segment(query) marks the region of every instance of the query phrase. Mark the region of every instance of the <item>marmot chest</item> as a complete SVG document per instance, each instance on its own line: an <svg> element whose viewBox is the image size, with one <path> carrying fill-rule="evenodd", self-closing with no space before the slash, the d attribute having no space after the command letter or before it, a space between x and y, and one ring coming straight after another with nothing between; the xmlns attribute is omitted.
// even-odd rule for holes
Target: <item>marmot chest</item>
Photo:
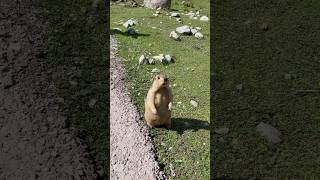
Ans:
<svg viewBox="0 0 320 180"><path fill-rule="evenodd" d="M169 102L169 94L167 90L166 89L163 89L159 90L157 93L156 91L155 98L155 106L158 107L164 107L168 106Z"/></svg>

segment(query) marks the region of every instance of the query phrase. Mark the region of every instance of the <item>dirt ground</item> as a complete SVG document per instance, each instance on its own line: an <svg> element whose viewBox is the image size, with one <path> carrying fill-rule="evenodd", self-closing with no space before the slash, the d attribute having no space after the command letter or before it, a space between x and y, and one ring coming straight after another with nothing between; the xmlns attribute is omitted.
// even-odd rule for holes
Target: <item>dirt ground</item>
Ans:
<svg viewBox="0 0 320 180"><path fill-rule="evenodd" d="M43 50L41 40L41 27L36 22L31 1L21 1L1 0L0 3L0 116L0 179L97 179L98 176L95 170L93 163L88 155L87 147L82 140L76 137L73 129L65 129L65 118L58 109L58 102L61 100L57 97L54 84L48 81L48 69L45 62L45 53Z"/></svg>
<svg viewBox="0 0 320 180"><path fill-rule="evenodd" d="M133 104L125 87L124 80L124 68L121 62L121 58L116 57L117 43L113 36L110 39L111 54L110 63L110 103L110 142L111 150L110 148L111 166L110 175L111 179L139 179L143 180L162 179L167 179L161 171L160 172L159 166L154 153L154 148L152 144L148 128L144 123L135 105Z"/></svg>

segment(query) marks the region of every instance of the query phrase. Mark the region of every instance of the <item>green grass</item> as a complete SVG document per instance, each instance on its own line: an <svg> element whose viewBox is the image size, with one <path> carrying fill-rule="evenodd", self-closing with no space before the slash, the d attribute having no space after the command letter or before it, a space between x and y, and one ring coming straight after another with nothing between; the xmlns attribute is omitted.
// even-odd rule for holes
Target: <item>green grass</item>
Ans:
<svg viewBox="0 0 320 180"><path fill-rule="evenodd" d="M104 169L105 174L109 168L107 152L109 151L109 136L107 130L109 126L107 106L109 106L108 97L109 97L108 84L109 79L107 74L108 60L108 38L106 26L107 22L106 12L101 4L96 8L92 7L92 1L87 0L77 1L75 4L70 1L38 1L36 10L38 18L45 24L44 40L47 52L47 59L49 66L49 71L51 79L57 88L59 96L65 99L61 109L65 114L67 118L66 127L75 128L79 130L76 134L85 140L89 147L90 155L95 161L97 169ZM92 99L96 99L97 101L94 107L90 109L88 102ZM71 81L75 81L78 85L72 85Z"/></svg>
<svg viewBox="0 0 320 180"><path fill-rule="evenodd" d="M236 178L248 178L255 177L259 179L300 179L307 177L319 175L320 169L320 160L318 154L320 150L319 141L319 106L320 98L319 94L294 95L294 90L301 89L319 89L320 74L319 57L319 48L320 36L316 34L319 30L319 1L277 1L273 0L265 1L216 1L214 15L215 19L213 41L215 61L217 98L215 104L215 111L217 115L214 120L214 127L230 127L230 133L224 136L216 135L213 138L212 148L214 153L215 177L221 177L226 176ZM269 123L281 131L283 142L277 145L271 145L255 131L255 127L260 122ZM264 31L259 27L266 22L270 27L269 31ZM240 93L235 89L238 84L243 84L244 91Z"/></svg>
<svg viewBox="0 0 320 180"><path fill-rule="evenodd" d="M135 28L139 34L136 38L119 33L115 35L120 44L119 55L127 60L124 62L126 69L126 78L127 86L131 93L136 104L141 112L145 111L143 101L148 89L151 85L151 69L158 68L163 73L169 76L174 94L173 111L173 129L169 130L162 128L153 129L151 132L159 161L166 174L170 176L170 164L173 165L176 176L170 178L179 179L208 179L210 170L209 164L210 160L209 155L209 128L208 124L210 115L210 43L210 27L208 22L202 22L198 20L192 20L186 16L182 16L184 23L180 24L174 19L170 19L164 13L157 17L151 16L155 11L142 8L131 8L115 5L111 5L110 19L111 28L120 27L124 32L124 27L118 23L122 20L126 21L131 18L135 19L139 22ZM200 40L192 36L183 36L182 41L178 42L169 38L169 33L177 27L189 23L194 27L198 26L201 27L205 38ZM166 65L161 64L138 66L138 60L142 53L151 53L152 55L165 54L175 55L177 62ZM202 14L209 16L209 1L199 1L193 2L195 8L203 8ZM176 10L184 10L183 6L178 3L174 0L171 7ZM199 106L195 108L190 104L190 100L194 100L198 102ZM180 106L177 102L181 102Z"/></svg>

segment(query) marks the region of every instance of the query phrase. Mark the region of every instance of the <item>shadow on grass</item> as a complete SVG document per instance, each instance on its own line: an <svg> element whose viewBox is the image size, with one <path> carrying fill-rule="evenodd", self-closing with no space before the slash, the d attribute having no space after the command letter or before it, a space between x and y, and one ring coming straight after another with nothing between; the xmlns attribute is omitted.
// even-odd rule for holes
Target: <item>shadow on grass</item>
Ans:
<svg viewBox="0 0 320 180"><path fill-rule="evenodd" d="M110 34L112 35L119 34L125 36L131 37L136 39L137 38L141 36L145 36L143 37L147 36L150 36L150 34L137 33L136 31L136 33L132 35L125 32L124 32L117 30L112 29L111 31L110 29Z"/></svg>
<svg viewBox="0 0 320 180"><path fill-rule="evenodd" d="M189 130L197 131L202 129L207 130L211 129L210 128L210 124L206 121L199 120L195 119L183 118L172 118L172 129L169 130L173 131L177 131L177 133L181 135L182 133L183 135L184 131Z"/></svg>

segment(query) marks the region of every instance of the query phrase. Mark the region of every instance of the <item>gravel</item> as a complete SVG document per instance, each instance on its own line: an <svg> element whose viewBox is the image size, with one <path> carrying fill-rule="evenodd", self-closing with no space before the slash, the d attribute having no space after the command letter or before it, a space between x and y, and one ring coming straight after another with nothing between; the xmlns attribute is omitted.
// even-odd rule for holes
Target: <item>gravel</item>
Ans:
<svg viewBox="0 0 320 180"><path fill-rule="evenodd" d="M121 59L115 56L117 49L117 42L111 35L110 42L111 49L110 70L110 101L111 105L110 114L110 148L111 165L110 176L111 179L139 179L143 180L166 179L163 173L160 169L154 152L155 150L147 127L136 107L130 100L131 99L125 87L124 78L124 68L121 63Z"/></svg>
<svg viewBox="0 0 320 180"><path fill-rule="evenodd" d="M42 46L41 27L36 21L33 12L34 9L31 1L21 1L1 0L0 13L0 81L0 173L0 179L63 179L97 179L98 176L95 170L93 161L89 157L86 145L75 134L73 130L64 128L66 119L58 109L59 98L56 94L56 89L53 83L48 80L48 70Z"/></svg>

